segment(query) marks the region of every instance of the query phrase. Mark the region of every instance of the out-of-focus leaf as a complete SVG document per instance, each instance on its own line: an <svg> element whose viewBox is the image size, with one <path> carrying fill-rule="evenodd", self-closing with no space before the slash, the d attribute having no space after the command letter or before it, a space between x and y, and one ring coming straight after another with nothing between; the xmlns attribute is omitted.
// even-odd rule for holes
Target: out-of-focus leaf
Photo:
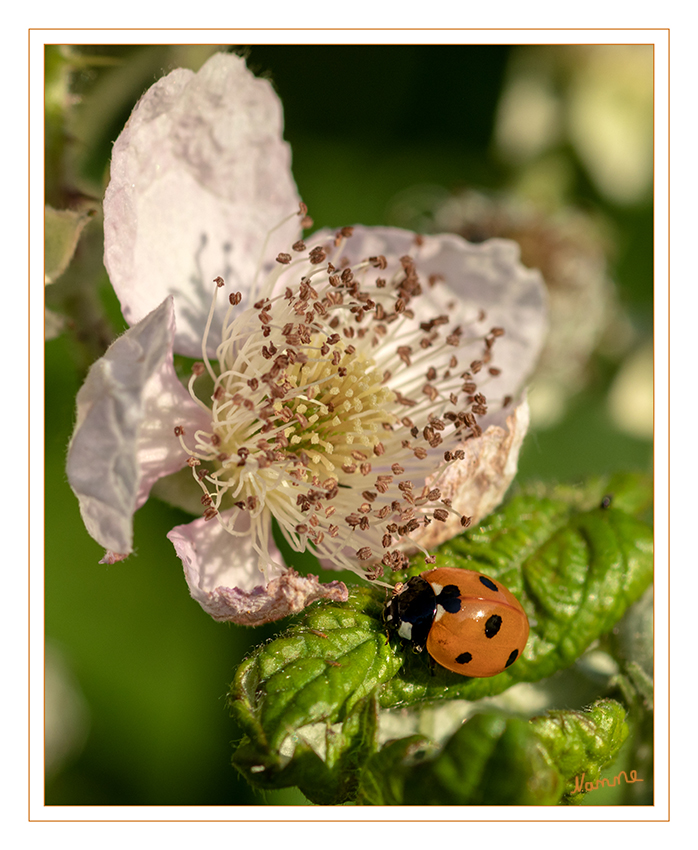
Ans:
<svg viewBox="0 0 698 850"><path fill-rule="evenodd" d="M46 307L45 312L44 328L45 340L51 340L57 338L63 331L66 325L66 318L58 313L47 308Z"/></svg>
<svg viewBox="0 0 698 850"><path fill-rule="evenodd" d="M540 805L557 803L562 793L563 783L558 771L548 761L530 724L525 720L490 714L479 714L464 723L436 754L431 754L424 740L418 748L416 739L405 739L388 744L368 762L363 777L357 802L378 805Z"/></svg>
<svg viewBox="0 0 698 850"><path fill-rule="evenodd" d="M610 643L614 656L618 660L629 687L633 688L634 694L628 694L629 702L635 702L638 693L647 709L652 710L653 704L653 652L654 648L653 611L654 596L651 587L636 605L632 607L613 632L610 639Z"/></svg>
<svg viewBox="0 0 698 850"><path fill-rule="evenodd" d="M94 214L94 211L57 210L47 205L45 211L45 284L54 283L67 268L73 256L82 230Z"/></svg>
<svg viewBox="0 0 698 850"><path fill-rule="evenodd" d="M357 802L376 805L552 805L562 801L580 802L585 793L575 795L575 786L598 780L601 769L612 761L628 734L622 706L611 700L603 700L585 711L558 711L530 721L493 714L481 714L469 719L439 750L425 738L414 736L389 743L369 759L362 775Z"/></svg>

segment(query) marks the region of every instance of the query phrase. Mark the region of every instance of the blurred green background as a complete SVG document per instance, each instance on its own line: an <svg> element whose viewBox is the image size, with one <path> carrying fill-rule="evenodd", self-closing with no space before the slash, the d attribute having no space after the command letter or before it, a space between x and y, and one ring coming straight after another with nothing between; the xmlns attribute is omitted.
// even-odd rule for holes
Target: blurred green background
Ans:
<svg viewBox="0 0 698 850"><path fill-rule="evenodd" d="M588 349L578 370L564 376L540 373L532 383L533 426L523 451L518 480L574 481L590 474L652 469L652 47L526 47L458 45L254 45L244 48L250 69L271 79L285 106L285 137L292 145L294 178L317 226L395 224L423 229L455 218L453 200L474 189L488 200L487 226L469 218L468 229L484 236L508 227L523 233L543 260L570 236L554 238L556 224L530 228L511 207L535 202L535 222L564 220L570 205L581 211L584 236L562 263L577 286L595 286L589 303L600 306ZM293 790L263 794L252 791L230 766L231 745L240 734L226 713L224 698L235 668L250 648L283 629L284 623L255 630L214 623L189 596L180 564L164 534L188 517L152 499L135 516L136 554L120 565L98 565L103 551L85 532L63 468L73 423L75 396L89 365L125 326L101 262L101 198L107 181L110 148L139 96L161 75L176 67L198 68L217 46L52 46L46 51L46 201L55 208L90 212L72 261L47 289L49 339L46 348L46 550L45 583L47 659L47 805L191 805L304 804L304 798ZM561 325L561 361L573 330ZM595 310L573 307L577 322ZM588 268L579 258L585 253L595 258Z"/></svg>

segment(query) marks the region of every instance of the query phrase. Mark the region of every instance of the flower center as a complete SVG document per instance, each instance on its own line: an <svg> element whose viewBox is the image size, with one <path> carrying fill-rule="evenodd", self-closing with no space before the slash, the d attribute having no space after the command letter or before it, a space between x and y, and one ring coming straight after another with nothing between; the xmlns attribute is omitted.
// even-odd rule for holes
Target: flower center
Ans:
<svg viewBox="0 0 698 850"><path fill-rule="evenodd" d="M296 363L287 371L287 380L296 394L292 394L285 408L293 415L283 432L291 451L307 453L306 475L327 474L338 479L338 469L352 461L351 452L358 447L366 447L371 452L380 439L380 431L384 425L392 425L395 417L385 410L396 397L390 389L381 385L381 376L376 372L373 360L355 352L354 346L346 346L341 340L334 347L333 358L310 360L306 363ZM317 350L321 350L325 340L317 334L313 341ZM279 415L285 406L279 401L274 407Z"/></svg>
<svg viewBox="0 0 698 850"><path fill-rule="evenodd" d="M244 467L254 462L266 469L265 461L279 465L300 481L311 481L319 476L338 480L344 468L353 463L357 448L364 448L372 455L384 427L392 428L396 420L389 408L396 395L387 387L381 385L382 377L376 370L374 362L340 339L334 344L332 357L310 357L309 352L321 353L327 342L328 336L315 333L305 351L305 356L290 362L288 348L274 359L270 370L263 373L267 380L240 378L254 365L233 363L217 378L213 396L212 419L213 442L219 450L216 454L217 480L230 489L242 476Z"/></svg>
<svg viewBox="0 0 698 850"><path fill-rule="evenodd" d="M445 313L417 321L413 307L423 294L414 259L404 256L392 271L385 257L371 257L351 266L339 258L351 229L342 229L332 245L308 249L302 241L292 246L299 258L283 253L255 303L245 308L238 293L232 293L214 366L208 359L206 337L202 347L204 362L195 365L190 382L191 395L210 413L211 430L190 435L175 429L202 491L206 520L217 519L234 536L238 517L248 512L262 571L269 564L268 523L273 515L291 546L298 551L308 549L340 566L374 578L386 567L396 569L404 565L403 539L421 525L446 520L454 510L435 485L439 470L463 457L462 441L482 433L475 417L488 411L481 387L500 372L490 365L492 345L503 330L482 331L482 314L454 328ZM196 381L206 370L213 382L210 404L199 399L194 391ZM433 302L425 297L419 305L420 316Z"/></svg>

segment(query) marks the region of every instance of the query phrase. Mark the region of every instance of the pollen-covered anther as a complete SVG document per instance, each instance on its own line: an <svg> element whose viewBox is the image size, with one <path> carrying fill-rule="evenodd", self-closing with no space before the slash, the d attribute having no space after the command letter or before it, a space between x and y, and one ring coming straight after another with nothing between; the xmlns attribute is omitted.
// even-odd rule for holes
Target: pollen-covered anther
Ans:
<svg viewBox="0 0 698 850"><path fill-rule="evenodd" d="M411 347L405 345L401 345L396 350L398 355L402 361L406 366L411 366L411 356L412 351Z"/></svg>
<svg viewBox="0 0 698 850"><path fill-rule="evenodd" d="M327 257L325 250L322 247L318 246L310 250L309 257L310 264L317 265L325 261Z"/></svg>
<svg viewBox="0 0 698 850"><path fill-rule="evenodd" d="M334 243L335 247L339 247L343 243L345 239L350 238L353 234L353 227L349 226L346 226L339 229L336 233L334 239Z"/></svg>
<svg viewBox="0 0 698 850"><path fill-rule="evenodd" d="M487 408L472 375L488 366L486 378L495 377L496 365L487 364L487 340L452 321L453 304L444 304L443 313L421 320L428 307L417 302L422 292L417 254L389 261L383 254L351 262L340 254L352 231L344 227L325 240L297 239L279 254L267 288L258 289L249 308L225 314L217 368L208 359L206 341L202 345L203 362L192 369L196 377L206 371L213 380L210 427L198 432L193 449L182 445L194 467L201 459L214 466L200 476L207 519L229 508L248 515L256 530L271 513L292 548L311 551L336 565L375 577L380 570L366 565L381 542L383 566L392 570L404 568L406 537L435 521L444 522L453 511L441 498L440 487L423 485L425 478L439 466L439 456L429 465L430 450L444 443L443 457L447 464L465 456L455 445L479 432L476 417ZM257 552L265 553L268 542L255 530ZM220 524L236 536L235 518ZM239 293L228 297L232 307L242 302ZM471 366L458 373L458 357ZM375 277L372 269L387 270L385 277ZM448 346L462 347L457 357ZM194 398L194 378L188 382Z"/></svg>

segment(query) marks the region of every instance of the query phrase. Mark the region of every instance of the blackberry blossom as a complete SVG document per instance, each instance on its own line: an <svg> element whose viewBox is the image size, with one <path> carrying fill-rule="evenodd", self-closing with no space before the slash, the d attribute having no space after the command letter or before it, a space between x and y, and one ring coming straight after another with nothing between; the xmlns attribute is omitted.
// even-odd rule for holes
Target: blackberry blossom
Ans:
<svg viewBox="0 0 698 850"><path fill-rule="evenodd" d="M254 79L238 56L214 56L197 75L177 70L154 85L141 101L116 144L105 205L105 261L130 327L92 368L77 399L77 421L68 456L68 474L89 533L106 548L105 561L118 561L133 552L133 516L158 481L158 494L182 505L182 487L190 494L185 505L200 517L169 532L193 597L216 619L252 625L280 618L319 598L346 599L343 582L320 583L314 576L301 576L285 563L271 536L274 520L293 551L314 553L326 567L353 572L371 581L405 565L408 554L421 551L428 564L436 560L428 550L492 511L510 484L528 419L522 389L540 351L545 327L544 293L539 275L520 265L516 244L501 239L475 246L454 235L421 237L397 228L349 227L302 236L312 225L294 190L276 97L266 82ZM174 370L173 352L194 356L198 355L185 385ZM156 214L175 198L180 206L164 227ZM180 210L204 212L193 226Z"/></svg>

